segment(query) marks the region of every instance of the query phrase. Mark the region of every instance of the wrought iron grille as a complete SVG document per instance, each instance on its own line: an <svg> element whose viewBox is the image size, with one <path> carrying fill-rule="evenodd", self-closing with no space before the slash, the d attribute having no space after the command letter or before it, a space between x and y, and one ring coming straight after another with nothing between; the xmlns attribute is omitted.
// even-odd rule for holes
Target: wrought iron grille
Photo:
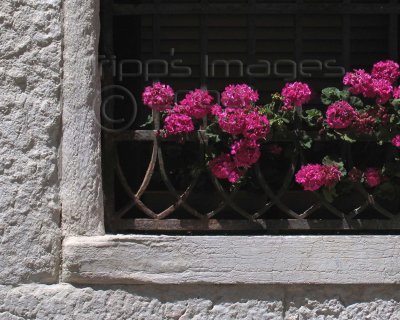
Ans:
<svg viewBox="0 0 400 320"><path fill-rule="evenodd" d="M196 166L196 161L204 161L204 145L208 143L204 132L199 131L191 136L184 145L157 137L156 131L160 125L156 120L154 129L144 130L139 127L149 112L139 106L135 123L119 131L124 126L108 119L129 117L131 109L121 101L108 105L103 134L103 169L107 227L110 232L248 232L259 231L276 232L296 230L319 231L362 230L400 230L400 194L388 199L376 198L361 185L351 194L330 203L318 194L301 191L293 182L293 177L300 164L318 158L323 150L340 155L349 166L366 158L375 163L394 156L389 146L376 146L375 141L361 141L354 145L315 139L314 148L308 153L299 147L296 137L279 141L273 138L270 142L278 142L290 150L283 157L273 158L264 150L264 160L249 173L252 182L243 187L232 188ZM233 41L241 40L244 47L240 53L236 47L230 54L231 58L238 55L250 63L266 52L272 57L286 57L298 61L316 54L322 59L332 52L344 68L362 67L380 59L390 58L398 60L398 43L400 4L393 0L383 1L339 0L323 1L303 0L278 2L267 0L207 1L160 1L103 0L102 5L102 32L101 51L108 61L115 56L119 59L137 58L144 59L169 56L168 46L180 47L187 58L192 57L194 70L203 68L205 61L202 57L211 51L216 55L229 50L229 39L220 39L222 48L213 50L215 35L210 34L210 27L230 29L221 36L234 32ZM138 98L147 81L141 77L118 79L115 73L116 66L111 63L103 63L103 87L118 84L127 87ZM209 78L197 72L189 79L161 79L177 88L210 87L220 89L225 84L237 79ZM265 96L282 86L282 80L239 79L258 85L260 81L273 83L262 92ZM315 89L337 84L341 80L318 77L313 80ZM259 42L263 38L273 40L277 47L264 49ZM194 46L190 45L193 33L182 31L185 27L196 30ZM223 26L215 25L215 20L221 17L229 22ZM281 31L281 35L267 32L271 29ZM235 25L229 17L242 21ZM290 36L285 33L290 24ZM164 28L171 28L165 35ZM171 27L171 19L176 25Z"/></svg>

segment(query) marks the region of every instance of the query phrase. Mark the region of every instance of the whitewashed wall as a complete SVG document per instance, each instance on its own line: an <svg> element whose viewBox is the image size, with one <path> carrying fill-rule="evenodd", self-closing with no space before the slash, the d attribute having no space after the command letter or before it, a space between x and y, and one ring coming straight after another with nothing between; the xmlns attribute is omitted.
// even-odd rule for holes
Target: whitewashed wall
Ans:
<svg viewBox="0 0 400 320"><path fill-rule="evenodd" d="M100 184L94 178L98 172L98 142L89 139L86 146L84 139L95 131L93 119L86 121L87 126L80 131L72 130L73 125L91 110L77 108L78 115L71 112L75 93L77 106L90 104L96 91L96 77L90 63L94 60L97 29L94 0L1 0L0 5L0 320L31 319L257 319L400 319L400 286L396 284L398 276L397 260L386 255L387 269L377 260L381 273L390 273L389 284L302 285L250 284L215 285L211 283L191 285L187 284L173 285L148 284L138 285L74 285L62 282L65 277L61 274L62 254L61 250L62 236L60 218L62 212L64 236L85 234L102 235ZM80 164L89 185L76 183L61 186L61 180L77 178L77 172L69 169ZM388 236L385 241L378 243L370 252L385 252L387 244L393 254L397 248ZM67 46L75 41L83 40L86 44L76 51ZM73 148L73 141L81 143L82 153L76 153ZM68 255L70 266L79 256L79 252ZM357 267L362 264L359 259L352 266L352 272L357 272ZM296 271L303 267L298 265L289 259ZM62 163L63 154L69 162ZM75 27L74 32L62 33ZM65 148L61 150L62 135ZM372 279L381 279L378 273ZM87 206L80 205L86 199ZM87 59L81 60L83 54Z"/></svg>

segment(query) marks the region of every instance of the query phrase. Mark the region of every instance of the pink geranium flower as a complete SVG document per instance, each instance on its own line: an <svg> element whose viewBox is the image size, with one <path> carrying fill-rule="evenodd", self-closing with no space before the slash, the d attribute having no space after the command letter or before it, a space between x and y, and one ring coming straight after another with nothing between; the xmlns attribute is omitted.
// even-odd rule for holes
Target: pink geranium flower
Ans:
<svg viewBox="0 0 400 320"><path fill-rule="evenodd" d="M393 97L396 99L400 99L400 86L398 87L393 89Z"/></svg>
<svg viewBox="0 0 400 320"><path fill-rule="evenodd" d="M233 156L234 162L237 167L241 167L248 168L259 160L261 154L260 151L260 145L253 140L246 139L242 139L235 142L231 147L231 155Z"/></svg>
<svg viewBox="0 0 400 320"><path fill-rule="evenodd" d="M155 82L152 86L147 86L144 91L142 95L142 99L144 104L158 111L163 111L169 108L173 105L174 101L174 92L172 88L168 85L163 84L159 82Z"/></svg>
<svg viewBox="0 0 400 320"><path fill-rule="evenodd" d="M400 71L399 64L391 60L387 60L385 61L380 61L374 64L373 68L371 73L373 78L379 79L383 79L388 81L391 83L395 82L400 76Z"/></svg>
<svg viewBox="0 0 400 320"><path fill-rule="evenodd" d="M323 165L324 176L325 174L324 180L325 178L324 185L328 187L332 187L336 185L340 180L342 175L341 171L334 165L325 165L324 167Z"/></svg>
<svg viewBox="0 0 400 320"><path fill-rule="evenodd" d="M255 140L260 139L265 139L268 134L270 131L270 125L268 120L266 116L264 115L260 115L257 111L253 111L246 115L245 119L245 123L244 127L243 134L246 138Z"/></svg>
<svg viewBox="0 0 400 320"><path fill-rule="evenodd" d="M217 112L218 122L221 129L230 134L234 135L238 135L242 133L245 127L246 123L246 115L243 109L235 108L227 108L223 110L219 111L219 109L214 107L214 111L212 112Z"/></svg>
<svg viewBox="0 0 400 320"><path fill-rule="evenodd" d="M192 117L196 119L200 119L208 115L211 111L211 105L214 98L210 95L209 95L208 91L199 89L195 89L194 91L190 91L175 109L176 111L187 115Z"/></svg>
<svg viewBox="0 0 400 320"><path fill-rule="evenodd" d="M384 79L373 79L372 82L372 89L376 97L376 102L379 104L384 104L389 101L392 95L393 89L393 88L391 84L388 80Z"/></svg>
<svg viewBox="0 0 400 320"><path fill-rule="evenodd" d="M323 166L319 164L309 164L302 167L297 173L295 177L296 182L302 185L305 190L312 191L316 191L324 185L325 179L323 168Z"/></svg>
<svg viewBox="0 0 400 320"><path fill-rule="evenodd" d="M293 83L286 83L285 87L282 90L281 94L283 98L284 105L286 109L284 110L290 110L291 107L300 107L309 102L312 94L311 90L307 84L299 82L295 82Z"/></svg>
<svg viewBox="0 0 400 320"><path fill-rule="evenodd" d="M356 115L356 112L352 106L348 103L344 101L337 101L328 107L326 114L327 122L329 126L334 129L343 129L349 127L355 119Z"/></svg>
<svg viewBox="0 0 400 320"><path fill-rule="evenodd" d="M394 146L400 148L400 134L398 135L396 135L391 141L391 142L393 145Z"/></svg>
<svg viewBox="0 0 400 320"><path fill-rule="evenodd" d="M226 107L247 107L254 103L258 100L259 96L257 91L253 90L252 88L245 84L239 84L235 85L228 85L224 90L221 95L221 103Z"/></svg>
<svg viewBox="0 0 400 320"><path fill-rule="evenodd" d="M227 179L229 182L234 183L238 181L241 177L243 175L243 171L242 171L236 167L231 156L228 154L221 154L215 158L210 161L208 165L210 169L214 176L220 179Z"/></svg>
<svg viewBox="0 0 400 320"><path fill-rule="evenodd" d="M303 186L304 190L311 191L315 191L319 189L324 186L328 187L332 187L336 185L340 181L342 174L336 166L332 165L309 164L302 167L297 173L295 177L296 182Z"/></svg>
<svg viewBox="0 0 400 320"><path fill-rule="evenodd" d="M379 104L384 104L391 98L393 90L392 82L387 79L387 77L377 77L379 74L379 72L375 70L375 76L368 73L362 69L358 69L353 72L349 72L344 76L343 83L346 85L350 86L349 91L353 94L362 94L366 98L376 98L376 102Z"/></svg>
<svg viewBox="0 0 400 320"><path fill-rule="evenodd" d="M350 87L349 92L356 95L361 93L364 97L368 97L370 98L374 97L375 93L373 92L372 85L372 76L363 69L355 69L354 72L347 72L343 79L343 84Z"/></svg>
<svg viewBox="0 0 400 320"><path fill-rule="evenodd" d="M375 168L368 168L364 173L365 180L368 186L370 187L374 187L378 186L381 182L381 171Z"/></svg>
<svg viewBox="0 0 400 320"><path fill-rule="evenodd" d="M189 116L181 114L172 113L166 117L164 121L164 125L163 129L166 131L166 135L175 135L184 133L188 133L194 131L194 125L192 120Z"/></svg>

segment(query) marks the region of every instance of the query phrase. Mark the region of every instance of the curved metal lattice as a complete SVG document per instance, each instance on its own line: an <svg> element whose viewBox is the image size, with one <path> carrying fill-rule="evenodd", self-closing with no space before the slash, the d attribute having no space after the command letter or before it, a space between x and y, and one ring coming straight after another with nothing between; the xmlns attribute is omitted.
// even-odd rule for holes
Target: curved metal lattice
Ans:
<svg viewBox="0 0 400 320"><path fill-rule="evenodd" d="M400 229L399 218L400 209L398 204L388 209L385 203L381 203L360 184L353 191L350 198L358 201L349 201L350 209L339 208L336 202L331 203L318 193L305 192L298 189L293 182L294 175L300 165L306 162L306 153L293 141L287 141L290 149L287 169L281 180L280 186L272 185L266 176L261 164L256 165L251 169L252 183L257 185L258 193L253 194L248 191L243 191L239 184L232 187L217 179L209 172L195 167L187 181L185 188L178 188L174 185L173 178L166 165L165 148L165 139L159 138L156 130L137 130L130 133L113 134L112 139L114 147L112 154L114 167L113 174L122 191L128 198L118 210L114 203L111 207L115 209L107 215L111 229L117 231L137 230L172 231L211 231L219 230L236 231L265 230L332 230L355 229L367 230L390 229ZM146 172L137 190L133 189L131 181L127 178L116 148L120 142L137 143L147 143L152 145ZM196 145L197 161L204 161L206 137L203 131L198 131L187 140ZM161 210L156 210L143 199L147 192L151 193L150 202L161 204L160 195L168 195L171 203ZM200 198L203 205L210 204L210 195L218 200L211 209L203 210L202 206L190 204L190 197L194 194ZM203 194L195 189L206 174L209 183L206 187L207 192ZM342 156L348 163L352 163L351 154L348 144L343 143ZM155 187L151 192L151 183L155 176L165 188ZM255 197L261 204L255 209L253 201ZM297 204L300 202L307 202L306 206Z"/></svg>

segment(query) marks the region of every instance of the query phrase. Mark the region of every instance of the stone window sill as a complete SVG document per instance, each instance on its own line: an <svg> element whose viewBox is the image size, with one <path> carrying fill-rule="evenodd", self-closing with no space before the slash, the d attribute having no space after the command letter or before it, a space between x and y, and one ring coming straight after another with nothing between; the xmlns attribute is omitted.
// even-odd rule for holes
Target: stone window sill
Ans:
<svg viewBox="0 0 400 320"><path fill-rule="evenodd" d="M392 284L400 282L400 236L231 236L161 236L139 235L108 235L88 237L67 237L63 245L63 281L80 284L139 284L146 283L169 284L288 284Z"/></svg>

